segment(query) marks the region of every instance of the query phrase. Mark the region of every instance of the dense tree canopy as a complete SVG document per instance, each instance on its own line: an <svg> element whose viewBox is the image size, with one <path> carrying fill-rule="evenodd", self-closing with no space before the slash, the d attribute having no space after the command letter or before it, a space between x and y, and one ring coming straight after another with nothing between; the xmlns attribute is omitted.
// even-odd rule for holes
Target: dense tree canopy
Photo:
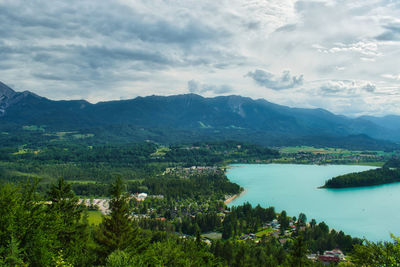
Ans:
<svg viewBox="0 0 400 267"><path fill-rule="evenodd" d="M400 169L392 169L385 167L357 173L352 173L339 176L332 178L325 183L324 188L341 188L354 187L371 186L396 182L400 182Z"/></svg>

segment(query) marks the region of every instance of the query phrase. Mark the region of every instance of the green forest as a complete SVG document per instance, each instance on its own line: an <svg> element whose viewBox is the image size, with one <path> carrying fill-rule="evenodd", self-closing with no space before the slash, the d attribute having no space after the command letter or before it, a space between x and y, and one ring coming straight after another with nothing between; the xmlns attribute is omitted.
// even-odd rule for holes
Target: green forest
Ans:
<svg viewBox="0 0 400 267"><path fill-rule="evenodd" d="M124 144L110 144L106 145L96 144L76 143L68 139L55 142L47 139L41 143L34 140L27 143L20 142L31 140L18 139L14 145L4 144L0 149L0 181L17 182L24 182L27 178L39 180L38 190L44 193L55 179L63 178L71 183L73 191L80 196L93 197L108 196L107 186L110 181L117 176L121 176L127 181L127 185L131 192L145 191L151 194L173 195L179 197L191 196L191 191L198 191L203 194L214 195L221 197L221 192L214 184L218 183L219 188L226 187L227 193L232 194L239 191L239 187L229 182L225 176L223 170L227 163L236 161L245 162L254 162L260 159L266 161L279 156L279 152L261 146L231 141L210 143L197 143L185 145L162 146L151 142ZM213 171L195 172L188 179L183 179L179 173L162 173L168 168L186 169L194 166L211 166L217 168Z"/></svg>
<svg viewBox="0 0 400 267"><path fill-rule="evenodd" d="M325 184L322 188L340 188L357 187L372 186L386 184L391 183L400 182L400 169L398 169L399 164L399 160L395 159L391 159L381 168L355 173L346 174L332 178L326 181Z"/></svg>

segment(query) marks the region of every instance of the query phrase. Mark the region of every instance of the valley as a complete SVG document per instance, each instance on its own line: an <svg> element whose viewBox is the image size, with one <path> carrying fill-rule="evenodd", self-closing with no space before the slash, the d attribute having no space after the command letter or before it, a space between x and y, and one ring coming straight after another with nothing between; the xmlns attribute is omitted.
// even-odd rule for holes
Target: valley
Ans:
<svg viewBox="0 0 400 267"><path fill-rule="evenodd" d="M26 211L36 226L51 242L39 245L51 254L58 250L56 245L61 243L65 254L59 256L80 267L90 262L107 263L116 252L108 240L121 243L121 250L126 251L140 247L144 248L130 253L129 262L138 264L154 259L153 253L163 247L165 254L155 256L161 261L182 258L197 265L228 266L239 263L245 258L248 263L268 262L273 266L302 261L308 264L319 264L337 249L344 252L344 257L331 256L336 260L346 262L349 254L354 262L363 258L356 253L373 249L362 238L375 242L390 240L388 233L376 232L376 222L365 219L371 217L364 206L349 206L350 202L367 204L372 194L361 190L339 192L317 189L325 179L355 171L370 170L395 162L399 155L399 149L396 139L389 137L393 130L366 120L345 118L322 110L293 109L258 100L235 96L211 98L205 98L195 95L183 95L167 97L149 97L93 104L82 101L51 101L28 92L18 93L3 85L0 143L0 202L15 203L9 211L4 204L2 212L9 221L2 221L4 227L14 227L7 235L16 236L22 231L34 245L33 228L16 224L14 220L24 221ZM32 251L26 243L21 243L20 248L27 253L22 259L36 264L45 265L54 260ZM280 183L262 185L269 168L278 167ZM378 220L394 211L375 205ZM385 187L377 190L377 198L395 194ZM396 226L389 221L379 229L390 229L396 236ZM248 169L265 169L260 176ZM53 227L37 226L44 219ZM123 229L110 227L112 224L125 225ZM348 214L342 211L342 206L348 206ZM69 229L66 234L57 224ZM61 239L65 235L75 243ZM21 212L13 217L12 209ZM76 244L80 246L80 252L75 252ZM117 238L114 234L116 228L120 231ZM360 219L365 223L352 224ZM295 254L298 249L303 251L301 255ZM268 251L268 256L257 252ZM327 254L318 257L318 251ZM2 244L9 249L11 243ZM315 202L323 205L315 208ZM389 205L386 200L379 203ZM392 198L389 203L398 201Z"/></svg>

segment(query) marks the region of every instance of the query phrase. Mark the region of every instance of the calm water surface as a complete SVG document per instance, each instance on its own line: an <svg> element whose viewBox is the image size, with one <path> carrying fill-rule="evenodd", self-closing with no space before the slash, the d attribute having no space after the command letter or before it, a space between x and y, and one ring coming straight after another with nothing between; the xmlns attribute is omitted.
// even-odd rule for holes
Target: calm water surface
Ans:
<svg viewBox="0 0 400 267"><path fill-rule="evenodd" d="M264 207L274 206L277 211L286 210L288 215L297 217L300 212L306 213L309 222L313 217L319 222L324 221L332 228L343 231L347 234L358 237L365 237L371 241L391 240L389 233L400 236L400 183L352 189L318 189L327 179L343 174L377 168L366 166L338 165L329 165L325 166L315 165L273 164L241 164L231 166L235 167L228 170L227 175L230 180L245 188L247 192L229 204L231 206L249 202L253 205L259 204Z"/></svg>

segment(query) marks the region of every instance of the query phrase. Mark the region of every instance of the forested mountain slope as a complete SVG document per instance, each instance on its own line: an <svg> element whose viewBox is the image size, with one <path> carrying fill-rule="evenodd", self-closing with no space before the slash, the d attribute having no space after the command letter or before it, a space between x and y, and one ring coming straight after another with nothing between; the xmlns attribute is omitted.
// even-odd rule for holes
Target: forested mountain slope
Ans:
<svg viewBox="0 0 400 267"><path fill-rule="evenodd" d="M382 139L397 141L398 137L394 129L365 118L350 118L334 114L322 109L311 109L291 108L271 103L263 99L255 100L250 98L232 95L207 98L193 94L166 96L157 96L139 97L129 100L101 102L94 105L84 100L64 101L54 101L34 94L28 91L22 92L16 92L0 82L0 121L2 130L19 129L23 126L32 125L37 125L53 131L60 131L90 129L122 139L127 138L144 140L149 139L161 142L170 142L177 139L188 140L203 140L207 139L218 140L235 139L248 141L250 136L258 143L269 145L273 143L286 145L297 144L309 144L309 140L314 140L322 144L335 142L346 143L348 138L365 140L369 138Z"/></svg>

